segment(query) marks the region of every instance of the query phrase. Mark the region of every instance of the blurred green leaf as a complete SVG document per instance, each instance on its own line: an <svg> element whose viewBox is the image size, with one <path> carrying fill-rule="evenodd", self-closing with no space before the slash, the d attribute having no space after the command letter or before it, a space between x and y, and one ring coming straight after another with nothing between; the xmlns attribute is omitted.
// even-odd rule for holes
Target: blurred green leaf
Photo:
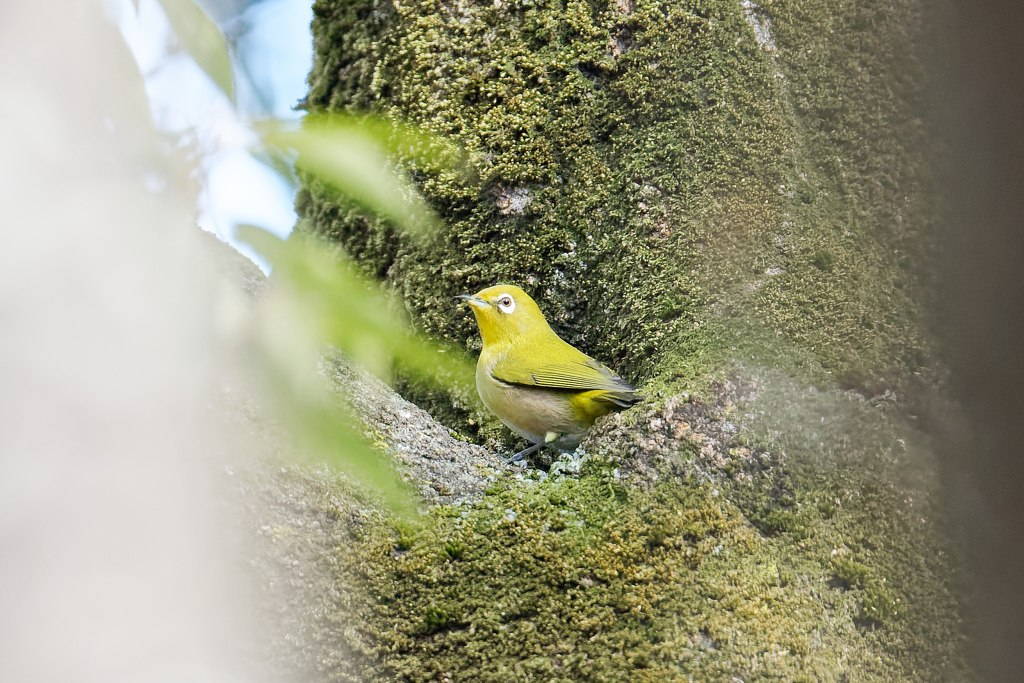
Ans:
<svg viewBox="0 0 1024 683"><path fill-rule="evenodd" d="M294 234L286 242L254 226L239 226L237 235L273 264L273 290L261 303L257 338L267 362L267 374L275 404L304 447L315 452L350 475L381 490L392 508L408 517L411 513L414 497L392 469L386 457L367 446L352 426L357 420L342 408L338 397L332 393L316 367L323 354L333 348L385 380L396 360L409 372L431 379L469 387L475 382L473 365L459 350L443 348L410 330L398 317L377 285L362 277L326 245L313 238Z"/></svg>
<svg viewBox="0 0 1024 683"><path fill-rule="evenodd" d="M366 115L361 116L342 114L312 114L307 117L307 124L314 127L325 126L333 126L340 130L361 130L378 144L391 156L411 162L417 170L432 172L455 168L461 163L460 150L449 141L432 134L424 129L397 121Z"/></svg>
<svg viewBox="0 0 1024 683"><path fill-rule="evenodd" d="M295 191L299 187L299 181L294 166L294 155L290 155L280 148L272 145L260 145L250 151L252 156L278 173Z"/></svg>
<svg viewBox="0 0 1024 683"><path fill-rule="evenodd" d="M265 358L271 392L278 409L305 448L320 455L350 475L382 491L392 508L409 518L415 496L393 470L387 458L370 448L352 426L357 418L347 413L316 367L333 348L387 382L396 363L408 373L453 388L475 387L475 367L460 348L443 348L408 328L377 284L360 275L333 246L296 232L286 241L254 226L240 226L236 234L273 265L273 290L261 303L257 337ZM287 177L293 157L298 168L323 179L356 203L412 232L423 233L435 225L437 219L409 181L402 179L401 172L450 170L455 167L459 151L443 140L400 123L369 117L309 115L299 129L279 121L256 122L264 146L253 153Z"/></svg>
<svg viewBox="0 0 1024 683"><path fill-rule="evenodd" d="M264 142L298 152L297 167L326 181L346 196L375 214L391 220L409 232L421 234L437 225L437 218L409 181L402 178L396 165L404 159L420 170L434 170L451 165L457 156L454 148L425 133L401 124L368 117L308 115L300 130L265 129Z"/></svg>
<svg viewBox="0 0 1024 683"><path fill-rule="evenodd" d="M410 372L428 379L444 377L451 383L475 384L475 367L458 349L444 347L411 330L395 313L379 287L350 268L326 245L313 238L295 234L286 241L257 227L244 225L238 227L237 238L248 243L274 266L274 280L289 289L296 306L304 310L305 325L318 344L339 348L349 357L385 381L389 380L391 364L397 359Z"/></svg>
<svg viewBox="0 0 1024 683"><path fill-rule="evenodd" d="M221 31L199 6L191 0L159 0L177 37L180 45L225 94L233 101L234 97L232 68L227 43Z"/></svg>
<svg viewBox="0 0 1024 683"><path fill-rule="evenodd" d="M372 447L356 428L360 421L344 407L315 366L307 362L309 358L291 343L276 344L265 336L262 340L267 361L264 366L266 382L275 412L289 427L289 431L301 451L318 458L344 472L355 481L370 486L397 515L415 522L416 500L415 492L401 477L385 454ZM265 312L264 325L281 326L281 305L272 304Z"/></svg>

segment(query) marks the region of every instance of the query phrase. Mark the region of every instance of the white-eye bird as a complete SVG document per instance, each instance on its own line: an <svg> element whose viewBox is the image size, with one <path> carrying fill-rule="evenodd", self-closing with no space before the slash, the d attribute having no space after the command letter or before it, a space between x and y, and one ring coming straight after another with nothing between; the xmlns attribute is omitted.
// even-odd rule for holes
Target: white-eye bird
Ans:
<svg viewBox="0 0 1024 683"><path fill-rule="evenodd" d="M460 295L472 308L482 337L482 349L477 366L476 381L479 394L484 404L512 430L534 444L509 460L514 462L545 445L565 451L574 450L599 416L628 408L641 400L634 387L602 364L559 338L551 328L535 302L521 288L510 285L497 285L483 290L472 296Z"/></svg>

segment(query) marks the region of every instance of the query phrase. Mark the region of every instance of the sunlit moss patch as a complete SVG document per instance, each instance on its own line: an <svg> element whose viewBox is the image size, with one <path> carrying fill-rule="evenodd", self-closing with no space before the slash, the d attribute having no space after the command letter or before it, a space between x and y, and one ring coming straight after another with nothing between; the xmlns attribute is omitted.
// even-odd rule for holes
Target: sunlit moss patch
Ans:
<svg viewBox="0 0 1024 683"><path fill-rule="evenodd" d="M554 681L646 681L729 680L729 675L753 681L833 680L905 680L913 666L929 681L935 672L902 622L905 603L919 597L903 575L892 576L883 549L853 551L841 544L846 537L856 546L858 501L846 500L827 518L817 511L808 515L803 533L784 531L767 536L749 524L729 498L729 487L687 478L665 481L645 492L622 486L613 467L592 462L579 478L512 477L474 504L438 508L407 549L383 521L362 530L347 567L369 604L359 630L372 656L362 662L371 680L438 681L498 681L515 679ZM930 653L962 667L948 656L958 649L954 641Z"/></svg>

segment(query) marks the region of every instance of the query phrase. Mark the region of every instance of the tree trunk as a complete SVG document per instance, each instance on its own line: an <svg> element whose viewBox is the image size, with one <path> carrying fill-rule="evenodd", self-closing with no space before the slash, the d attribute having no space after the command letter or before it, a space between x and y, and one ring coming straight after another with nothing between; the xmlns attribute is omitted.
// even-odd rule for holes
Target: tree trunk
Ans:
<svg viewBox="0 0 1024 683"><path fill-rule="evenodd" d="M930 439L917 425L918 397L932 396L938 372L922 323L939 220L933 155L921 111L928 23L915 0L767 0L761 5L733 0L594 3L319 0L315 6L315 56L308 109L366 111L419 123L465 148L466 168L436 173L411 170L444 226L430 241L410 239L308 179L297 200L303 229L331 238L404 300L413 321L431 334L478 349L475 325L451 298L499 282L514 282L534 296L559 335L641 385L646 403L600 423L582 445L587 456L501 476L492 455L452 442L453 462L471 472L475 457L490 467L457 495L426 468L412 474L433 488L432 525L417 534L397 529L332 475L293 468L277 479L254 478L272 556L291 560L260 565L264 583L281 587L281 611L297 616L276 634L278 660L327 680L746 680L970 680L954 547L944 527ZM494 450L515 446L512 436L468 397L405 382L401 392L451 429Z"/></svg>

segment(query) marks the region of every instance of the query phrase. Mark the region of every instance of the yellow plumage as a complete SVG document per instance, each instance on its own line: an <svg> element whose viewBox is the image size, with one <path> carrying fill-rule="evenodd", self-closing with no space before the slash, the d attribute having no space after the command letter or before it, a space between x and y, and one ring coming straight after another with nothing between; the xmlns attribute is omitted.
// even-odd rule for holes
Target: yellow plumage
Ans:
<svg viewBox="0 0 1024 683"><path fill-rule="evenodd" d="M599 362L576 349L558 337L550 327L537 305L522 289L509 285L499 285L485 289L473 296L461 296L473 309L481 334L483 346L478 363L476 377L478 391L484 403L512 430L535 444L512 459L518 458L545 444L565 451L574 449L599 416L625 409L641 400L634 387Z"/></svg>

